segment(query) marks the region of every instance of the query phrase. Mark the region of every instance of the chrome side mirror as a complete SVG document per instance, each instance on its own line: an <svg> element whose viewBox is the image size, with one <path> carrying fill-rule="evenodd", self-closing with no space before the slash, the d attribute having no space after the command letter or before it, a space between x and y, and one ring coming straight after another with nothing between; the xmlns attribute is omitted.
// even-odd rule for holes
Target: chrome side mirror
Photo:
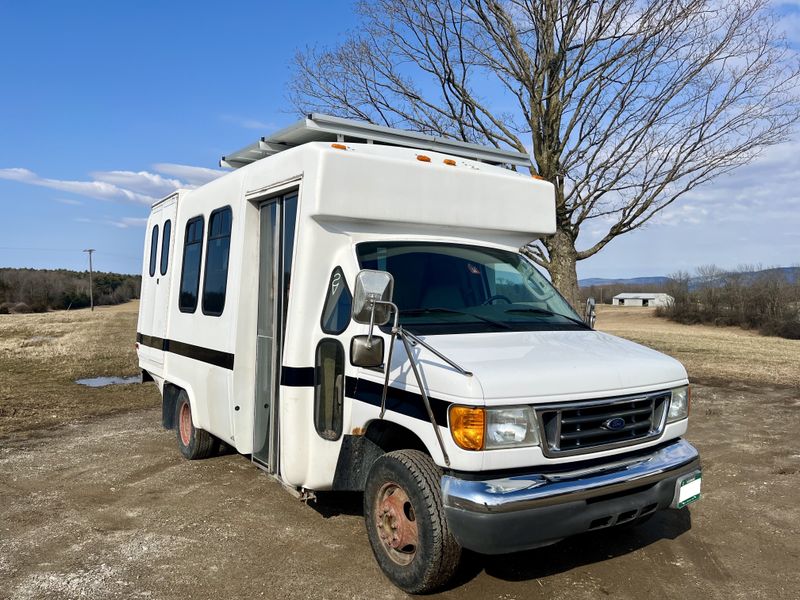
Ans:
<svg viewBox="0 0 800 600"><path fill-rule="evenodd" d="M591 297L587 299L584 314L584 322L590 327L594 329L595 324L596 320L596 303L595 298Z"/></svg>
<svg viewBox="0 0 800 600"><path fill-rule="evenodd" d="M351 338L350 353L350 363L355 366L370 368L379 367L383 364L384 354L384 339L379 336L374 336L370 341L370 336L366 335L358 335Z"/></svg>
<svg viewBox="0 0 800 600"><path fill-rule="evenodd" d="M390 321L391 307L390 303L392 299L394 281L392 276L389 272L364 269L360 271L356 278L352 309L352 318L356 323L382 326Z"/></svg>

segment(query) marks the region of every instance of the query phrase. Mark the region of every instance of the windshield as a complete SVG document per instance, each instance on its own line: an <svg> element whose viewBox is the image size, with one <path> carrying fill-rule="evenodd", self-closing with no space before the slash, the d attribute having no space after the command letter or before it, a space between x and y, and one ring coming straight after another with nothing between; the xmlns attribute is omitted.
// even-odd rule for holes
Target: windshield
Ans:
<svg viewBox="0 0 800 600"><path fill-rule="evenodd" d="M567 330L588 329L579 317L542 274L521 254L495 249L452 244L417 242L369 242L356 245L360 268L389 271L395 279L393 300L400 310L400 323L413 332L423 334L465 333L499 331Z"/></svg>

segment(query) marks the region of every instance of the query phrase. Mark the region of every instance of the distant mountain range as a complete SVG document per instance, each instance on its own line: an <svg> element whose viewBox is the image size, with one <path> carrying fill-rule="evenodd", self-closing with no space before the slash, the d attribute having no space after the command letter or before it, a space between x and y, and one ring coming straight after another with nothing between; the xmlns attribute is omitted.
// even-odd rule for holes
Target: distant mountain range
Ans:
<svg viewBox="0 0 800 600"><path fill-rule="evenodd" d="M619 285L662 285L668 282L671 278L664 276L653 276L651 277L623 278L595 278L579 279L579 286L581 287ZM752 279L776 273L782 275L789 283L794 283L800 280L800 267L780 267L751 272L744 274L746 279ZM690 288L699 286L699 282L693 279L690 283ZM724 274L720 279L720 284L724 282Z"/></svg>
<svg viewBox="0 0 800 600"><path fill-rule="evenodd" d="M624 278L615 279L603 278L589 278L579 280L579 287L601 286L614 285L659 285L664 284L670 280L670 277L660 276L654 276L650 277Z"/></svg>

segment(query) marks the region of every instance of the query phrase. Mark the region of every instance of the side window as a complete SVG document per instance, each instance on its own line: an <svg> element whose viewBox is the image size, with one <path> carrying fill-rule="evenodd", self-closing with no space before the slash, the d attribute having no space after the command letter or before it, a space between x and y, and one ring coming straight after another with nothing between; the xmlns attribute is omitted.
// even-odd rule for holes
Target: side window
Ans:
<svg viewBox="0 0 800 600"><path fill-rule="evenodd" d="M151 277L155 275L156 270L156 266L158 243L158 238L159 228L157 224L153 226L151 237L150 258L149 267L149 274Z"/></svg>
<svg viewBox="0 0 800 600"><path fill-rule="evenodd" d="M188 221L186 227L183 256L179 301L179 311L192 313L196 310L199 285L199 280L201 261L204 221L201 215Z"/></svg>
<svg viewBox="0 0 800 600"><path fill-rule="evenodd" d="M315 427L322 438L329 440L338 440L342 433L343 423L344 365L344 351L341 343L334 339L327 338L320 341L316 349L315 372L315 392L314 415Z"/></svg>
<svg viewBox="0 0 800 600"><path fill-rule="evenodd" d="M229 206L211 213L209 223L203 291L202 310L204 314L212 316L220 316L224 309L226 293L232 218L232 211Z"/></svg>
<svg viewBox="0 0 800 600"><path fill-rule="evenodd" d="M350 321L352 301L352 296L346 281L344 273L340 267L336 267L332 273L326 293L326 298L321 319L321 327L324 332L330 334L340 334L346 329Z"/></svg>
<svg viewBox="0 0 800 600"><path fill-rule="evenodd" d="M160 274L165 276L168 269L169 256L171 232L171 220L167 220L164 225L162 236L160 268Z"/></svg>

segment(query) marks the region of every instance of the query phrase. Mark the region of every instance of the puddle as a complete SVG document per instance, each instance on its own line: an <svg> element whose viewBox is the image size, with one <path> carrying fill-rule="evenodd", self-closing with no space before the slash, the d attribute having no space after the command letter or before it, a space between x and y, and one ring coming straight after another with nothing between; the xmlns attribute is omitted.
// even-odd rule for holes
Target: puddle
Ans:
<svg viewBox="0 0 800 600"><path fill-rule="evenodd" d="M124 385L128 384L141 383L141 377L140 375L126 377L112 376L99 377L83 379L79 379L75 381L78 384L94 388L115 385Z"/></svg>

